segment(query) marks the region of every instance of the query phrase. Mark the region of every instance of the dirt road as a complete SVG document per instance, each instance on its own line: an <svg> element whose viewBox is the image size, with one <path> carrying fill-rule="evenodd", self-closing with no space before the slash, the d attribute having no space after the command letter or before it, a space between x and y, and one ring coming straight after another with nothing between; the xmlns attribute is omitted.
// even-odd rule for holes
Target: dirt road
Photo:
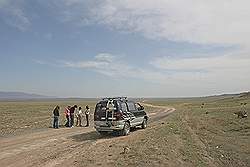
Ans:
<svg viewBox="0 0 250 167"><path fill-rule="evenodd" d="M129 143L136 139L140 135L145 135L147 130L137 130L133 132L128 136L115 137L111 136L103 137L96 132L93 127L86 128L84 127L77 127L73 128L47 129L48 130L33 133L5 138L0 138L0 165L6 167L14 167L44 166L48 167L57 166L114 166L116 159L123 154L124 147L129 147ZM150 115L149 128L156 122L166 117L176 109L172 108L168 108L160 106L153 106L149 104L143 104L155 108L155 112L151 112Z"/></svg>

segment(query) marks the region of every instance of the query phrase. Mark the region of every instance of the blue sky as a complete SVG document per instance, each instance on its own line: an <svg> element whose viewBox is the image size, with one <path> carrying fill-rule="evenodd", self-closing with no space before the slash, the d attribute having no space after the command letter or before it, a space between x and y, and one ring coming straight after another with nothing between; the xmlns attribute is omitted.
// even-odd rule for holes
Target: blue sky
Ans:
<svg viewBox="0 0 250 167"><path fill-rule="evenodd" d="M244 0L240 3L235 0L229 2L225 0L217 1L171 0L140 0L136 1L130 0L53 0L49 1L37 0L0 0L0 74L1 78L0 91L19 91L63 97L96 97L124 95L134 97L168 97L199 96L246 91L250 91L250 38L250 21L249 2Z"/></svg>

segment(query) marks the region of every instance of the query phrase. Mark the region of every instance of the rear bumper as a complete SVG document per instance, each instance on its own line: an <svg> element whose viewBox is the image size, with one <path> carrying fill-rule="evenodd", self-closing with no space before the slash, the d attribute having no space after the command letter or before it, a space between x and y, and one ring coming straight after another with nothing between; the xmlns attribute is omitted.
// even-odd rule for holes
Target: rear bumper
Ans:
<svg viewBox="0 0 250 167"><path fill-rule="evenodd" d="M124 122L122 121L115 121L111 122L103 121L95 121L94 126L97 131L111 131L122 130L124 127Z"/></svg>

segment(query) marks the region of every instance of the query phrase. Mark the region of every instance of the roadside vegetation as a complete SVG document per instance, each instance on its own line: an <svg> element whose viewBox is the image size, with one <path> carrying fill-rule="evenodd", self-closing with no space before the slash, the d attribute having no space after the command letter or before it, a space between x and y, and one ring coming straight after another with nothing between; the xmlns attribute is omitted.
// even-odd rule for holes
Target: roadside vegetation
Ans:
<svg viewBox="0 0 250 167"><path fill-rule="evenodd" d="M129 166L133 164L135 166L202 166L230 166L234 167L239 166L250 166L250 121L249 117L250 105L250 98L249 93L232 96L220 96L204 98L179 99L157 100L152 100L147 102L156 105L171 106L176 108L176 112L173 113L163 121L153 124L150 128L146 130L145 135L141 135L138 139L131 144L131 151L127 156L119 157L117 162L124 162L121 165ZM245 110L249 113L247 118L239 118L233 113L241 110Z"/></svg>
<svg viewBox="0 0 250 167"><path fill-rule="evenodd" d="M52 126L52 112L56 105L60 105L60 125L64 125L65 121L64 109L69 105L72 106L75 104L84 108L87 105L89 105L93 111L96 101L92 100L87 101L79 100L67 99L62 100L50 100L36 101L38 100L32 101L16 101L0 102L0 115L1 119L0 130L1 128L0 136L9 136L29 132L35 131L44 130Z"/></svg>

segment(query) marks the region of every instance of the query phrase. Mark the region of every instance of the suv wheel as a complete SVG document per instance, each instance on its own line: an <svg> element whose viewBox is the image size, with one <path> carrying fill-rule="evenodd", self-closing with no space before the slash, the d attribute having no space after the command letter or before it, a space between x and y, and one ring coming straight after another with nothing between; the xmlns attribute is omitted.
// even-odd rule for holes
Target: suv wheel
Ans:
<svg viewBox="0 0 250 167"><path fill-rule="evenodd" d="M122 135L125 136L129 134L130 132L130 125L127 121L126 123L125 121L124 128L122 131Z"/></svg>
<svg viewBox="0 0 250 167"><path fill-rule="evenodd" d="M144 118L142 124L142 129L145 129L147 126L147 119Z"/></svg>

